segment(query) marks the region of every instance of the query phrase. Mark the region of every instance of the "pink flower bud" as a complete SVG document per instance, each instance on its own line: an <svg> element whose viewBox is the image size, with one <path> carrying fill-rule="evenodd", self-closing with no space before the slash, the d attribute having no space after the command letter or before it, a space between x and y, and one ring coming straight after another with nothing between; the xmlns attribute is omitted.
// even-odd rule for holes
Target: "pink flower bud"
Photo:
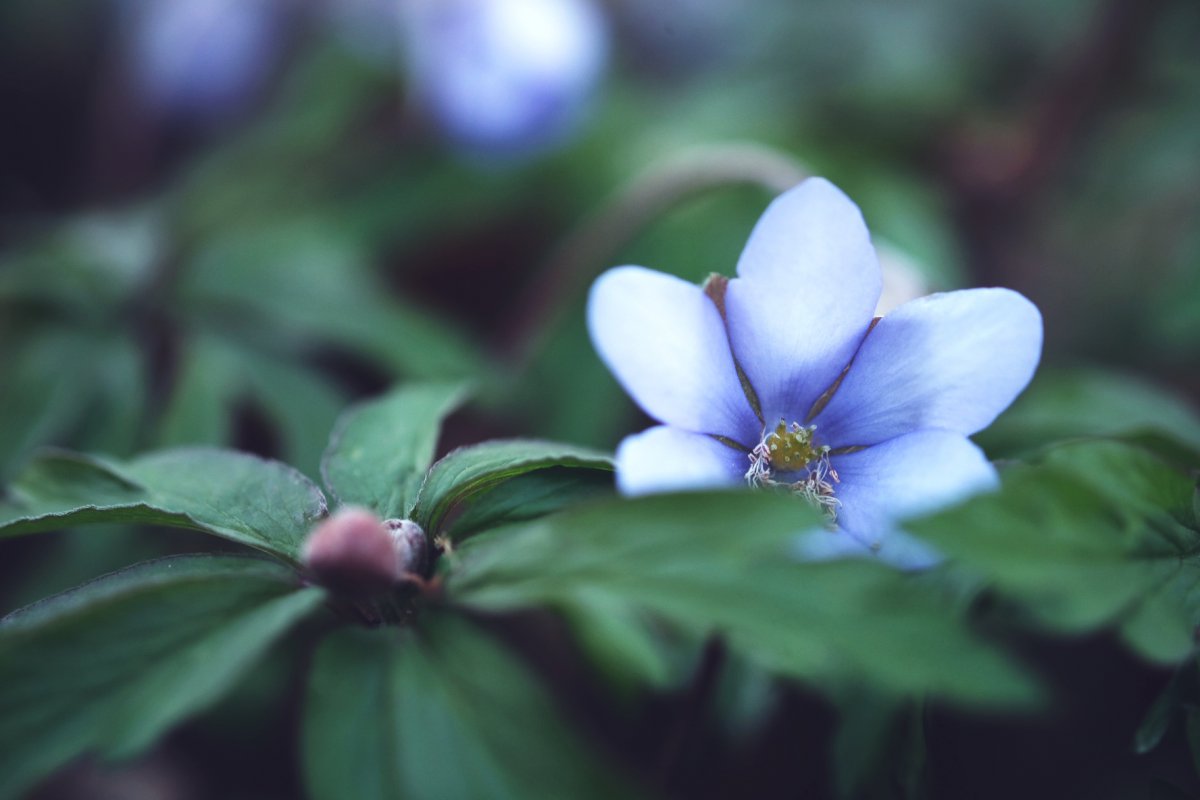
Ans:
<svg viewBox="0 0 1200 800"><path fill-rule="evenodd" d="M352 594L372 594L386 591L401 577L402 571L399 561L395 538L389 526L368 510L350 507L339 510L316 527L305 542L301 557L320 583L332 589Z"/></svg>

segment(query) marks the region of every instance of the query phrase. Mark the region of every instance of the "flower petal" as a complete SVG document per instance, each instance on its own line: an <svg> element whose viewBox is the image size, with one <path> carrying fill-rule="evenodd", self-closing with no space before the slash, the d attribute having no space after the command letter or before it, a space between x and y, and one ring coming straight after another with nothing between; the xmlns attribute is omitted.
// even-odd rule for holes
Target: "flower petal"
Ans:
<svg viewBox="0 0 1200 800"><path fill-rule="evenodd" d="M737 375L721 315L700 287L675 277L638 267L620 267L605 272L593 285L588 302L588 325L595 348L621 385L649 415L660 421L693 432L719 434L752 444L761 428L751 409Z"/></svg>
<svg viewBox="0 0 1200 800"><path fill-rule="evenodd" d="M943 557L936 549L902 530L892 527L875 546L870 546L848 535L842 530L814 529L797 535L790 551L796 559L803 561L827 561L848 558L873 558L903 570L917 570L929 568L939 563Z"/></svg>
<svg viewBox="0 0 1200 800"><path fill-rule="evenodd" d="M837 512L839 529L874 549L883 544L896 520L932 511L959 501L977 492L995 488L998 484L997 474L980 449L961 434L938 430L926 430L898 437L854 453L833 457L832 462L840 478L834 493L841 504Z"/></svg>
<svg viewBox="0 0 1200 800"><path fill-rule="evenodd" d="M1039 360L1042 342L1042 319L1036 307L1022 295L1007 289L990 288L935 294L906 303L881 320L867 338L833 398L816 420L820 442L834 446L869 445L920 429L940 428L968 435L988 426L1028 384Z"/></svg>
<svg viewBox="0 0 1200 800"><path fill-rule="evenodd" d="M852 201L826 180L813 177L774 200L756 226L738 262L738 279L730 281L725 299L727 320L733 350L759 396L767 420L782 416L792 420L802 420L815 400L831 385L855 352L871 320L881 291L880 268L861 213Z"/></svg>
<svg viewBox="0 0 1200 800"><path fill-rule="evenodd" d="M683 490L698 490L735 485L741 482L748 465L746 454L706 436L667 426L659 426L623 439L616 452L617 487L622 494L632 495Z"/></svg>

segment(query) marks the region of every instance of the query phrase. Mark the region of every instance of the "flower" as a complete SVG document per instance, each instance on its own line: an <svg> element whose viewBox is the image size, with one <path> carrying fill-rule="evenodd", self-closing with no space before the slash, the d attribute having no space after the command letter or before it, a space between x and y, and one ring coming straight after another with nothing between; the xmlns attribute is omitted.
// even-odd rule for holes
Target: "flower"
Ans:
<svg viewBox="0 0 1200 800"><path fill-rule="evenodd" d="M627 495L743 484L793 491L823 508L830 522L828 529L801 537L797 548L805 558L869 552L910 566L929 562L936 554L895 527L895 520L947 504L997 484L996 470L967 436L987 426L1027 385L1041 356L1042 324L1038 309L1020 294L1004 288L981 288L929 295L907 302L880 319L873 316L881 290L880 267L862 216L853 202L827 180L812 178L776 198L758 222L738 262L736 279L713 278L702 288L675 277L634 266L612 268L596 281L589 296L588 323L594 346L622 386L648 414L663 424L622 440L616 455L618 489Z"/></svg>
<svg viewBox="0 0 1200 800"><path fill-rule="evenodd" d="M467 148L490 152L529 152L556 144L572 130L601 76L607 59L607 30L600 12L586 0L416 0L405 7L404 23L414 98L449 138Z"/></svg>
<svg viewBox="0 0 1200 800"><path fill-rule="evenodd" d="M138 2L129 5L125 21L127 56L137 92L148 106L161 112L195 120L220 119L243 111L263 87L279 56L289 13L285 5L274 0L170 0L166 2Z"/></svg>

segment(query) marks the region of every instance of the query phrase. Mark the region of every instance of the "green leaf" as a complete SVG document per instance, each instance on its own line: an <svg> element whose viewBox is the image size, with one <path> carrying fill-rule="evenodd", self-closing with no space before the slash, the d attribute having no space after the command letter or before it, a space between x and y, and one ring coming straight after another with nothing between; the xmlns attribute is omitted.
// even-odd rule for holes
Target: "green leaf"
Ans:
<svg viewBox="0 0 1200 800"><path fill-rule="evenodd" d="M122 453L132 452L145 414L146 375L141 353L132 341L97 328L74 330L27 324L0 327L0 418L0 473L6 478L11 477L9 470L24 460L34 448L58 441L73 441L78 447ZM46 370L46 364L55 364L55 370Z"/></svg>
<svg viewBox="0 0 1200 800"><path fill-rule="evenodd" d="M642 610L602 593L597 595L582 595L574 605L565 600L559 603L558 608L576 635L579 645L587 654L592 665L605 675L616 689L627 691L646 685L664 689L675 675L658 631Z"/></svg>
<svg viewBox="0 0 1200 800"><path fill-rule="evenodd" d="M1025 605L1036 619L1057 630L1083 632L1110 625L1118 627L1126 641L1145 658L1164 663L1178 662L1193 649L1192 629L1200 619L1200 558L1200 535L1191 505L1194 488L1190 480L1141 447L1118 442L1096 441L1068 445L1049 451L1039 464L1012 468L1003 475L1003 490L923 520L908 523L909 528Z"/></svg>
<svg viewBox="0 0 1200 800"><path fill-rule="evenodd" d="M448 513L457 505L509 479L534 471L556 467L602 469L611 472L612 462L608 455L591 449L551 442L518 439L514 440L497 440L461 448L450 453L434 464L421 487L411 516L429 532L437 531Z"/></svg>
<svg viewBox="0 0 1200 800"><path fill-rule="evenodd" d="M838 716L837 726L831 748L831 758L835 782L842 796L850 797L861 796L863 787L872 779L888 756L897 754L897 731L909 711L901 698L872 691L870 686L837 686L834 692Z"/></svg>
<svg viewBox="0 0 1200 800"><path fill-rule="evenodd" d="M343 414L335 428L322 462L322 474L327 487L339 503L359 505L372 509L384 517L407 517L417 497L421 482L433 458L442 420L464 401L467 392L466 383L407 384L381 397L358 405Z"/></svg>
<svg viewBox="0 0 1200 800"><path fill-rule="evenodd" d="M288 462L315 475L331 428L345 404L342 394L312 372L276 356L262 353L217 336L200 334L193 337L181 355L181 364L170 402L161 421L158 439L163 446L222 445L230 442L233 418L239 402L250 402L263 411L279 440L280 450Z"/></svg>
<svg viewBox="0 0 1200 800"><path fill-rule="evenodd" d="M1047 443L1073 437L1160 434L1171 438L1200 453L1200 418L1184 400L1157 386L1131 376L1097 370L1078 369L1058 371L1043 370L1017 401L991 427L974 437L992 455L1011 455L1044 447Z"/></svg>
<svg viewBox="0 0 1200 800"><path fill-rule="evenodd" d="M234 408L239 396L242 377L237 350L214 337L195 336L181 348L170 398L159 423L157 442L166 447L197 445L221 445L230 441Z"/></svg>
<svg viewBox="0 0 1200 800"><path fill-rule="evenodd" d="M501 610L543 605L572 609L595 602L651 614L697 637L721 631L736 650L755 663L782 674L818 680L834 675L857 675L883 689L901 693L928 691L963 700L1004 704L1031 700L1031 683L997 651L971 634L951 603L931 584L869 562L794 563L786 555L797 533L821 522L818 513L794 497L739 492L668 495L592 504L529 523L514 525L475 537L460 547L448 578L449 596L478 609Z"/></svg>
<svg viewBox="0 0 1200 800"><path fill-rule="evenodd" d="M316 800L345 798L348 786L360 800L390 800L397 797L451 800L455 798L604 797L629 796L629 790L593 760L581 739L562 719L551 698L520 661L472 624L448 614L435 616L418 630L342 631L331 636L316 654L304 729L304 759L310 795Z"/></svg>
<svg viewBox="0 0 1200 800"><path fill-rule="evenodd" d="M448 533L452 540L459 541L473 534L502 524L533 519L577 503L612 496L614 492L612 473L606 470L552 467L511 478L471 499L463 512L450 523Z"/></svg>
<svg viewBox="0 0 1200 800"><path fill-rule="evenodd" d="M153 453L123 463L63 452L50 452L34 460L10 491L10 497L0 505L0 536L59 529L74 524L105 522L155 524L198 529L253 547L293 562L298 560L300 546L314 523L327 512L322 492L301 474L286 465L237 452L205 448L184 448Z"/></svg>
<svg viewBox="0 0 1200 800"><path fill-rule="evenodd" d="M180 291L184 301L209 316L225 315L234 321L254 320L299 339L337 344L362 354L406 377L429 379L459 378L477 374L484 361L473 345L457 330L428 311L395 295L372 269L372 257L361 244L349 240L344 226L322 216L300 213L285 219L230 233L227 226L198 249L184 273Z"/></svg>
<svg viewBox="0 0 1200 800"><path fill-rule="evenodd" d="M281 565L256 558L223 556L179 556L136 565L17 611L0 621L0 742L0 797L15 797L47 773L80 754L93 753L110 759L136 754L177 723L221 698L280 635L319 605L324 594L318 589L301 589L294 573Z"/></svg>
<svg viewBox="0 0 1200 800"><path fill-rule="evenodd" d="M1147 711L1134 736L1134 751L1140 755L1154 750L1161 742L1167 732L1174 717L1185 703L1191 703L1196 700L1200 684L1197 680L1197 666L1193 663L1188 663L1181 666L1172 677L1168 684L1155 700Z"/></svg>
<svg viewBox="0 0 1200 800"><path fill-rule="evenodd" d="M328 442L328 433L347 404L346 396L315 372L291 364L270 355L243 350L241 354L247 373L249 388L254 401L266 414L280 436L282 453L286 461L307 474L318 475L323 454Z"/></svg>

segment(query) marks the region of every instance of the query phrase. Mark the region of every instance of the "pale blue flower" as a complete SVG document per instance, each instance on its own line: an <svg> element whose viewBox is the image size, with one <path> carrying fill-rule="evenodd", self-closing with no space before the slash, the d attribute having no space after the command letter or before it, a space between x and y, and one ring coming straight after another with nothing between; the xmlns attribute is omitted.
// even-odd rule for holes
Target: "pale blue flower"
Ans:
<svg viewBox="0 0 1200 800"><path fill-rule="evenodd" d="M451 140L468 148L491 152L529 152L558 143L575 127L603 73L608 51L607 27L598 9L588 0L412 0L403 10L413 99Z"/></svg>
<svg viewBox="0 0 1200 800"><path fill-rule="evenodd" d="M897 529L894 521L959 500L996 485L996 470L967 436L987 426L1025 388L1041 358L1042 316L1026 298L1006 288L982 288L934 294L911 301L873 322L882 282L876 254L858 207L829 182L814 177L774 200L754 229L718 306L722 281L710 282L708 291L678 278L631 265L612 269L597 279L589 297L588 322L594 345L619 382L648 414L664 424L625 439L616 452L618 488L628 495L739 484L783 488L805 496L825 510L831 525L804 538L799 547L805 557L826 557L849 552L876 552L892 561L909 564L929 562L933 553Z"/></svg>
<svg viewBox="0 0 1200 800"><path fill-rule="evenodd" d="M287 20L286 5L278 0L128 0L125 5L125 33L128 59L136 92L146 105L164 113L195 119L218 119L243 111L261 90L278 59Z"/></svg>

